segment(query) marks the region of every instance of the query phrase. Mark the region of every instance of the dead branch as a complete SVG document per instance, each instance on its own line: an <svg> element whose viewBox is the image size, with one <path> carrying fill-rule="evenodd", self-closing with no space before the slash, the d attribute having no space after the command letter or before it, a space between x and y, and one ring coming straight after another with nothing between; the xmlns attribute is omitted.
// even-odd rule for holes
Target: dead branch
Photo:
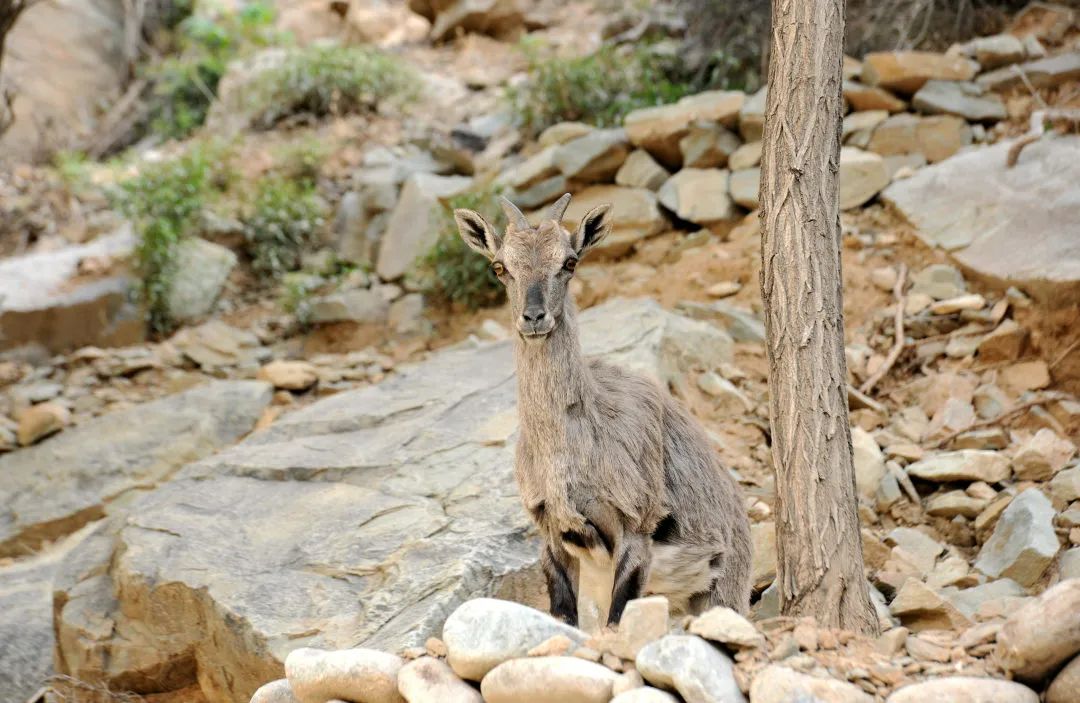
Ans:
<svg viewBox="0 0 1080 703"><path fill-rule="evenodd" d="M1050 391L1041 394L1027 401L1017 404L994 417L973 422L947 435L933 445L933 449L940 449L961 435L974 430L995 425L1013 416L1040 405L1068 398L1066 394Z"/></svg>
<svg viewBox="0 0 1080 703"><path fill-rule="evenodd" d="M905 303L904 288L906 280L907 268L905 264L901 263L893 290L893 294L896 301L896 309L894 319L894 343L882 366L862 384L859 389L860 393L868 394L873 388L888 372L899 358L905 346L904 327L904 311Z"/></svg>
<svg viewBox="0 0 1080 703"><path fill-rule="evenodd" d="M862 406L884 415L888 412L886 406L862 393L852 385L848 384L847 387L848 400L849 404L858 404Z"/></svg>
<svg viewBox="0 0 1080 703"><path fill-rule="evenodd" d="M1049 364L1049 369L1052 370L1067 358L1080 344L1080 338L1077 338Z"/></svg>
<svg viewBox="0 0 1080 703"><path fill-rule="evenodd" d="M908 497L916 506L921 506L921 499L911 480L906 471L898 467L895 462L886 462L886 469L893 475Z"/></svg>

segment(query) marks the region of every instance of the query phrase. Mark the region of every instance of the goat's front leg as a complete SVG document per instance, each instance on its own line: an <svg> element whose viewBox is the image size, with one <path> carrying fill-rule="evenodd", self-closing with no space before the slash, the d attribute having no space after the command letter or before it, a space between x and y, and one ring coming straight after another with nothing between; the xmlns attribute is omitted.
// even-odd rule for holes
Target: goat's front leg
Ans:
<svg viewBox="0 0 1080 703"><path fill-rule="evenodd" d="M553 616L563 620L568 624L576 627L578 623L577 596L577 562L561 545L548 542L544 548L541 559L542 567L546 580L550 601L550 611Z"/></svg>
<svg viewBox="0 0 1080 703"><path fill-rule="evenodd" d="M650 536L634 533L624 530L618 540L614 551L615 565L614 580L610 607L608 615L608 625L618 625L626 605L629 601L640 597L647 581L649 567L651 560Z"/></svg>

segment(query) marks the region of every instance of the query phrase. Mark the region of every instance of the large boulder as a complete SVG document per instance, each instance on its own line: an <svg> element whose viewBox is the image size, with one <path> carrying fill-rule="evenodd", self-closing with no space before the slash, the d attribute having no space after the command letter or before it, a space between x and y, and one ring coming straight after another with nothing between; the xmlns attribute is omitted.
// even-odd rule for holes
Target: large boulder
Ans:
<svg viewBox="0 0 1080 703"><path fill-rule="evenodd" d="M208 384L149 403L102 416L33 447L0 457L0 557L30 553L44 541L58 538L105 514L108 505L167 479L177 469L237 440L251 429L271 397L270 385L252 381L221 381Z"/></svg>
<svg viewBox="0 0 1080 703"><path fill-rule="evenodd" d="M59 656L68 674L127 685L137 691L176 689L197 682L210 702L246 702L260 683L281 677L284 658L297 647L340 648L362 646L392 651L423 643L458 605L473 597L497 595L542 605L537 538L519 501L512 470L517 421L512 342L507 341L450 348L399 372L382 384L335 395L286 416L232 448L185 468L175 479L138 501L107 544L99 567L73 570L57 588ZM714 368L733 355L730 337L712 326L667 312L651 301L615 300L581 314L583 350L667 383L688 369Z"/></svg>
<svg viewBox="0 0 1080 703"><path fill-rule="evenodd" d="M9 565L0 566L0 700L18 702L30 700L52 672L52 657L54 648L52 594L55 574L74 548L82 542L82 535L77 534L54 545L49 550Z"/></svg>
<svg viewBox="0 0 1080 703"><path fill-rule="evenodd" d="M428 251L435 242L444 200L464 192L471 186L471 179L461 176L442 176L426 173L417 173L406 179L397 203L392 211L379 249L376 270L380 278L387 281L398 279L412 269L414 262Z"/></svg>
<svg viewBox="0 0 1080 703"><path fill-rule="evenodd" d="M714 122L729 127L735 125L746 97L744 93L737 91L708 91L686 97L673 104L638 109L629 113L624 120L624 126L631 143L645 149L667 167L679 167L683 157L678 143L687 135L691 124L697 121Z"/></svg>
<svg viewBox="0 0 1080 703"><path fill-rule="evenodd" d="M41 347L50 352L66 351L82 346L117 346L141 341L145 333L142 318L129 302L129 293L133 280L123 271L122 260L129 256L134 246L134 237L128 228L86 244L0 260L0 351L29 346ZM83 261L102 265L106 272L99 275L86 275L81 272Z"/></svg>
<svg viewBox="0 0 1080 703"><path fill-rule="evenodd" d="M58 149L71 148L93 134L101 109L118 97L124 86L133 56L126 55L125 36L128 22L123 4L106 0L58 0L54 2L33 3L19 18L5 40L3 70L0 80L11 93L14 122L0 136L0 160L27 161ZM6 110L0 106L0 120Z"/></svg>
<svg viewBox="0 0 1080 703"><path fill-rule="evenodd" d="M1029 488L1012 500L999 519L989 540L984 544L974 565L980 571L990 576L1010 578L1024 586L1031 587L1038 582L1057 554L1060 546L1053 526L1055 511L1050 501L1036 488Z"/></svg>
<svg viewBox="0 0 1080 703"><path fill-rule="evenodd" d="M888 51L870 53L864 57L861 78L867 84L911 95L920 89L930 79L970 81L975 75L979 67L977 63L961 56L919 51Z"/></svg>
<svg viewBox="0 0 1080 703"><path fill-rule="evenodd" d="M1018 286L1045 304L1064 306L1080 302L1080 239L1065 223L1080 221L1080 200L1074 197L1075 184L1080 181L1080 136L1048 137L1025 147L1014 167L1008 168L1007 157L1011 141L959 154L943 163L920 170L913 177L893 183L882 194L882 198L915 226L915 234L927 244L948 250L967 275L999 287Z"/></svg>

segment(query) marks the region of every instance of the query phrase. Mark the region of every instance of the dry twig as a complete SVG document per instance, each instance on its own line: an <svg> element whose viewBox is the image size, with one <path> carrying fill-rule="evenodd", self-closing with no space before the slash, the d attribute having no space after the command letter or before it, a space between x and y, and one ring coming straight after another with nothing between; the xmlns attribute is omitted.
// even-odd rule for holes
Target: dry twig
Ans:
<svg viewBox="0 0 1080 703"><path fill-rule="evenodd" d="M1080 338L1077 338L1062 352L1050 363L1048 368L1052 370L1067 358L1080 344Z"/></svg>
<svg viewBox="0 0 1080 703"><path fill-rule="evenodd" d="M941 448L964 433L985 427L992 426L1013 416L1040 405L1067 398L1065 394L1051 391L1039 395L1027 401L1018 404L1005 410L995 417L974 422L947 435L933 445L932 448L937 449Z"/></svg>
<svg viewBox="0 0 1080 703"><path fill-rule="evenodd" d="M905 303L904 288L906 280L907 268L905 264L901 263L893 290L893 294L896 300L896 310L894 320L894 344L881 367L860 386L859 391L864 394L868 394L873 388L888 372L899 358L905 346L904 331L904 311Z"/></svg>
<svg viewBox="0 0 1080 703"><path fill-rule="evenodd" d="M857 403L883 415L887 413L887 408L881 403L862 393L852 385L848 384L847 389L849 404Z"/></svg>

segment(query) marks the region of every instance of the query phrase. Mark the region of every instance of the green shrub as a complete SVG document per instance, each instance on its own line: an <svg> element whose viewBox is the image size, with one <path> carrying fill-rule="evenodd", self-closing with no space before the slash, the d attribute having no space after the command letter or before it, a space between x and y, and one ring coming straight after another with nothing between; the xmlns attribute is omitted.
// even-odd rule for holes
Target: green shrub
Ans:
<svg viewBox="0 0 1080 703"><path fill-rule="evenodd" d="M219 82L231 60L252 49L268 45L277 38L272 30L274 11L263 2L251 2L235 13L224 13L215 18L192 14L177 25L177 53L148 68L147 75L153 86L150 104L149 130L165 138L184 138L204 123L211 104L216 96Z"/></svg>
<svg viewBox="0 0 1080 703"><path fill-rule="evenodd" d="M138 236L135 254L135 268L139 278L138 294L146 307L151 331L160 334L170 331L174 322L169 315L168 300L175 271L177 245L188 235L201 210L214 182L214 168L221 158L220 151L209 147L199 146L172 160L144 166L139 175L121 183L113 194L114 204L132 220Z"/></svg>
<svg viewBox="0 0 1080 703"><path fill-rule="evenodd" d="M678 59L654 46L633 47L608 45L591 55L575 58L545 57L537 45L528 43L523 46L528 58L528 79L524 84L508 90L508 98L521 123L534 133L561 121L581 121L601 126L616 125L629 112L637 108L673 102L692 90L678 75Z"/></svg>
<svg viewBox="0 0 1080 703"><path fill-rule="evenodd" d="M313 135L308 135L299 139L288 142L273 149L272 154L275 172L284 178L313 184L317 179L321 166L330 154L330 147L326 142Z"/></svg>
<svg viewBox="0 0 1080 703"><path fill-rule="evenodd" d="M496 192L486 189L450 198L445 208L437 239L422 261L421 274L425 291L432 300L446 304L459 304L470 310L499 305L505 300L505 288L491 270L489 261L468 247L459 235L452 211L457 208L466 208L478 211L500 232L506 227L506 220L496 201Z"/></svg>
<svg viewBox="0 0 1080 703"><path fill-rule="evenodd" d="M275 278L299 268L303 251L310 243L323 224L323 202L317 197L313 183L287 179L276 173L258 183L249 211L244 216L245 235L248 253L257 272Z"/></svg>
<svg viewBox="0 0 1080 703"><path fill-rule="evenodd" d="M258 127L270 128L283 118L296 113L308 113L318 116L347 114L373 109L379 101L395 96L407 97L413 92L416 80L413 72L397 59L379 51L367 48L317 45L292 51L283 64L262 74L252 86L250 100L254 113L253 124Z"/></svg>

